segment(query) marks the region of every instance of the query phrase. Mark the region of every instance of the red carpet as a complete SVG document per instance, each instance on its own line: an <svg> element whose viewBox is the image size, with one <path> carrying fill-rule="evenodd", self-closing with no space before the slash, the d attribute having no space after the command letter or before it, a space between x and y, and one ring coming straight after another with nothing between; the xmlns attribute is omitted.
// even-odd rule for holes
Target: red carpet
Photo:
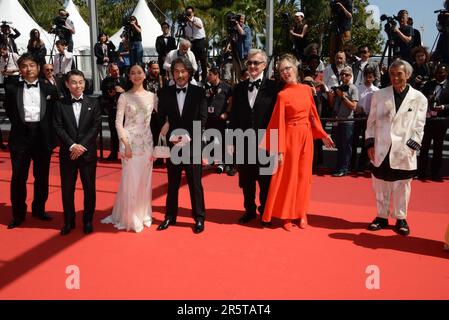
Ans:
<svg viewBox="0 0 449 320"><path fill-rule="evenodd" d="M449 299L449 252L442 251L444 232L449 221L449 180L442 183L426 183L414 180L408 220L411 228L410 237L397 236L391 229L373 233L364 229L375 215L375 204L370 178L314 176L308 229L287 232L280 228L280 222L276 220L272 229L262 229L256 221L244 227L236 223L242 212L243 197L237 184L237 178L206 172L203 179L207 212L206 231L199 235L193 234L187 185L180 192L181 210L177 225L158 233L155 228L163 219L166 185L166 171L156 168L153 178L153 226L139 234L116 230L110 225L100 224L100 220L110 213L120 177L120 164L99 163L97 174L97 210L94 222L95 233L84 237L81 226L82 194L80 183L76 196L78 213L76 230L66 237L59 236L59 230L62 226L62 209L57 156L52 159L50 194L46 210L55 217L52 222L42 222L29 216L22 227L11 230L5 229L11 217L9 196L10 170L9 153L0 152L0 299ZM74 264L80 269L80 290L66 289L66 267ZM380 271L380 289L368 290L365 285L367 277L366 267L376 265ZM30 184L28 199L32 199L32 189Z"/></svg>

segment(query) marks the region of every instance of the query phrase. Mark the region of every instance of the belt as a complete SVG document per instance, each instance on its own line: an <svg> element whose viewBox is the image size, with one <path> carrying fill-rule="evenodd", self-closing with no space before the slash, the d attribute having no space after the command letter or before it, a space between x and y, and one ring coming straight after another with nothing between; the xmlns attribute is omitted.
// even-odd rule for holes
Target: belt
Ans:
<svg viewBox="0 0 449 320"><path fill-rule="evenodd" d="M192 39L191 42L195 42L203 40L205 40L205 38L200 38L202 39Z"/></svg>

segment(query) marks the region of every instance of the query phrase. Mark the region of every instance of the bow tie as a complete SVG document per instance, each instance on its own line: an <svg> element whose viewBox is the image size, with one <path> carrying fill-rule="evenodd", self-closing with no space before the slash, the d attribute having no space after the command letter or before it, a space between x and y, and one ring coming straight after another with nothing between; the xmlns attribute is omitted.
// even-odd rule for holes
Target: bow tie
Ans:
<svg viewBox="0 0 449 320"><path fill-rule="evenodd" d="M83 98L78 99L72 98L71 101L73 103L82 103L83 102Z"/></svg>
<svg viewBox="0 0 449 320"><path fill-rule="evenodd" d="M182 88L176 88L176 92L179 94L181 91L185 93L186 91L186 87Z"/></svg>
<svg viewBox="0 0 449 320"><path fill-rule="evenodd" d="M26 87L29 89L29 88L36 87L36 88L38 87L38 83L37 82L33 84L34 83L31 83L25 82Z"/></svg>
<svg viewBox="0 0 449 320"><path fill-rule="evenodd" d="M251 93L254 89L255 86L258 90L260 87L261 83L261 79L258 80L253 82L250 82L248 88L248 89Z"/></svg>

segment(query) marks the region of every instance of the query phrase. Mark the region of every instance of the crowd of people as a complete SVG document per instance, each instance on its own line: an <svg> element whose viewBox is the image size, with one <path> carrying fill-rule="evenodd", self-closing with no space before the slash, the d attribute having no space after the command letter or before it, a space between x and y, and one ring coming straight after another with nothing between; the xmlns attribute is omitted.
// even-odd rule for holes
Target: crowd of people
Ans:
<svg viewBox="0 0 449 320"><path fill-rule="evenodd" d="M122 177L111 216L101 220L118 228L138 232L151 225L151 179L153 166L167 166L168 186L165 219L156 229L163 230L176 223L181 173L185 170L190 192L195 233L202 233L205 227L206 211L201 177L204 164L214 165L217 173L239 174L238 182L244 196L244 214L238 221L244 225L258 216L263 227L269 227L273 216L282 219L284 229L306 228L312 172L323 163L323 148L337 148L337 163L332 175L340 178L352 171L362 173L370 169L377 203L377 216L367 228L374 231L387 227L390 216L396 219L395 232L408 236L407 210L412 178L427 179L428 153L433 140L433 152L430 174L432 180L441 181L442 152L449 119L449 65L430 61L430 54L416 39L406 9L398 13L400 25L394 30L399 44L392 63L386 69L371 58L371 47L367 44L356 48L351 43L352 1L338 1L335 8L336 36L332 41L330 63L326 65L321 59L318 45L307 42L308 26L303 12L296 13L295 24L290 31L294 46L291 54L286 54L275 60L276 71L272 78L267 77L268 58L264 51L252 48L251 29L246 25L244 14L236 16L232 27L235 31L227 42L220 60L207 62L204 24L191 7L186 8L185 36L177 46L168 23L161 23L162 34L155 42L159 58L142 64L141 28L135 17L131 17L118 48L102 32L94 49L101 81L102 96L97 100L88 96L91 85L82 72L74 68L73 55L66 40L58 39L53 63L45 63L45 48L37 30L31 30L28 52L20 56L14 49L13 35L0 45L0 62L6 94L5 108L11 123L9 142L12 166L11 197L13 219L7 228L19 227L25 221L28 169L32 160L35 191L31 215L43 220L52 220L44 210L47 198L50 157L59 140L60 170L64 219L61 235L66 235L75 228L74 189L79 172L84 192L83 230L87 235L93 231L92 221L95 210L95 177L97 158L96 139L101 127L101 113L107 114L111 137L108 161L122 161ZM207 129L215 129L224 137L229 130L254 131L265 155L275 161L275 168L266 174L267 164L258 152L253 163L251 142L243 142L243 162L236 163L238 145L214 137L206 141L202 135ZM183 162L151 157L161 135L172 149L189 149L188 161ZM195 144L218 143L220 151L207 160L193 148ZM274 145L269 133L273 130L278 134ZM259 205L256 204L256 182L259 187ZM194 127L195 122L200 123L200 136ZM327 124L332 124L329 135L325 129ZM389 212L392 198L394 210ZM186 134L177 133L181 128Z"/></svg>

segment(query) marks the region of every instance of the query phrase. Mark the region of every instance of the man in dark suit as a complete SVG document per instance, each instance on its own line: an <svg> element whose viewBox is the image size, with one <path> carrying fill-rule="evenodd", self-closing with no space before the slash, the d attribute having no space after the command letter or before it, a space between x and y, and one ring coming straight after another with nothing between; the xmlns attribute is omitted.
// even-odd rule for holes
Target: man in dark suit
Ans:
<svg viewBox="0 0 449 320"><path fill-rule="evenodd" d="M79 171L84 193L84 201L83 230L86 235L93 231L92 221L96 202L96 191L95 187L96 175L97 151L96 139L101 127L101 111L99 106L97 100L83 95L85 84L85 78L83 73L78 70L71 70L67 75L65 83L70 92L70 96L63 100L57 102L54 112L54 126L57 134L61 141L60 154L60 169L62 196L64 215L64 226L61 230L61 235L69 234L71 230L75 228L75 209L74 198L76 181Z"/></svg>
<svg viewBox="0 0 449 320"><path fill-rule="evenodd" d="M27 194L26 186L31 160L33 161L34 191L34 198L32 204L32 216L45 221L52 220L50 216L45 213L45 204L48 197L50 160L52 151L56 144L52 123L53 104L57 92L38 78L40 66L37 60L29 54L25 54L17 61L21 75L24 81L8 83L5 88L6 98L6 112L11 124L11 129L9 139L9 145L11 153L12 175L10 190L13 218L9 224L8 229L14 228L22 224L25 219L27 208L26 200Z"/></svg>
<svg viewBox="0 0 449 320"><path fill-rule="evenodd" d="M270 120L276 99L278 91L274 80L264 79L263 72L267 65L267 56L262 50L256 49L250 49L248 56L247 65L250 78L236 85L232 98L233 104L230 119L229 129L255 130L256 134L258 129L266 129ZM259 196L260 205L258 209L261 218L262 218L269 187L271 176L260 174L261 164L259 158L255 163L251 164L248 160L248 153L253 146L247 142L245 145L245 160L243 164L239 164L239 186L243 189L245 213L238 221L245 224L256 217L256 205L255 201L256 187L256 181L258 182L260 191ZM233 146L230 146L229 153L233 153Z"/></svg>
<svg viewBox="0 0 449 320"><path fill-rule="evenodd" d="M191 141L181 150L185 153L186 149L191 149L188 159L176 165L171 157L167 164L168 182L168 192L166 200L166 209L165 220L158 226L158 230L164 230L176 223L178 208L178 194L181 180L182 170L186 173L189 188L192 207L192 213L195 221L194 232L201 233L204 229L205 213L204 194L201 179L202 175L201 154L201 150L195 150L194 146L199 143L201 146L202 136L207 118L207 109L204 89L189 83L193 73L193 68L189 60L182 58L176 58L171 65L171 71L174 77L175 85L168 87L160 92L158 106L159 115L161 120L165 123L160 134L168 136L170 141L174 141L172 145L180 145L181 141L186 139ZM183 138L174 131L181 129L189 136ZM200 132L196 132L193 127L199 123L201 127ZM172 156L175 153L172 148Z"/></svg>
<svg viewBox="0 0 449 320"><path fill-rule="evenodd" d="M163 34L157 37L155 46L158 54L158 62L161 74L164 78L166 76L166 72L163 66L167 55L171 50L175 50L177 48L176 41L174 37L170 35L170 25L166 22L161 23L161 27Z"/></svg>

